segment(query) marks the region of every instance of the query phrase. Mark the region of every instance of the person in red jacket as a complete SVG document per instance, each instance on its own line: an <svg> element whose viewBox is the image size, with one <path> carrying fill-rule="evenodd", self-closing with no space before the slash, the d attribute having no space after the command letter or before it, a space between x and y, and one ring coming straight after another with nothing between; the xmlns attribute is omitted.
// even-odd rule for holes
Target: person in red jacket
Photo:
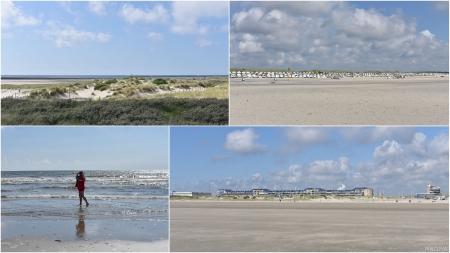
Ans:
<svg viewBox="0 0 450 253"><path fill-rule="evenodd" d="M84 199L86 203L86 206L89 206L89 204L87 200L84 195L85 185L84 186L86 178L85 177L83 171L81 171L76 175L77 184L76 184L79 192L80 204L81 207L82 203L82 199Z"/></svg>

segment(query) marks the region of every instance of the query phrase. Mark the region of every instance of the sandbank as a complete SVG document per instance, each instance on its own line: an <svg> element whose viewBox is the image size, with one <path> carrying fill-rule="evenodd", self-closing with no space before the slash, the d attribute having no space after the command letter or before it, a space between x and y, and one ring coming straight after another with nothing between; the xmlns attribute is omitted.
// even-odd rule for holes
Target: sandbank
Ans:
<svg viewBox="0 0 450 253"><path fill-rule="evenodd" d="M34 84L64 84L68 83L85 82L92 81L95 79L68 79L62 78L64 79L1 79L1 84L3 85L8 84L13 85Z"/></svg>
<svg viewBox="0 0 450 253"><path fill-rule="evenodd" d="M381 203L377 202L359 203L288 202L218 201L170 201L170 251L238 251L242 252L273 251L297 252L316 251L403 251L449 250L449 209L448 202L422 203Z"/></svg>
<svg viewBox="0 0 450 253"><path fill-rule="evenodd" d="M449 120L449 78L435 77L408 77L404 79L366 78L343 78L338 80L317 78L291 78L289 82L287 78L279 78L274 84L272 78L247 78L244 82L239 78L230 78L230 125L237 125L447 125Z"/></svg>

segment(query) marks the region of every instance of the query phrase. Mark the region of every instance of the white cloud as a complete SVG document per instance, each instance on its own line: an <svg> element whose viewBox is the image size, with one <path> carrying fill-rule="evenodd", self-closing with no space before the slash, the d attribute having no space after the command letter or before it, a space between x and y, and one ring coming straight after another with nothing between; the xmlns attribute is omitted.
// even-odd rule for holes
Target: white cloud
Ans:
<svg viewBox="0 0 450 253"><path fill-rule="evenodd" d="M1 4L1 23L2 23L1 27L6 29L12 26L30 26L39 25L41 24L41 20L32 16L29 16L23 13L23 12L20 8L15 6L13 2L9 1L2 1Z"/></svg>
<svg viewBox="0 0 450 253"><path fill-rule="evenodd" d="M324 187L328 189L334 189L333 187L338 183L347 182L348 170L352 168L351 164L348 158L342 157L337 160L318 160L308 164L294 164L289 166L287 170L274 171L268 172L271 177L269 181L278 184L289 184L292 186L286 186L286 190L294 185L297 185L305 187Z"/></svg>
<svg viewBox="0 0 450 253"><path fill-rule="evenodd" d="M285 129L284 136L289 142L294 143L298 145L312 145L322 143L330 142L329 133L331 130L330 128L322 127L290 127Z"/></svg>
<svg viewBox="0 0 450 253"><path fill-rule="evenodd" d="M92 12L99 16L103 16L107 14L106 13L105 6L104 7L105 2L99 1L92 1L88 2L88 8L87 6L88 11Z"/></svg>
<svg viewBox="0 0 450 253"><path fill-rule="evenodd" d="M154 41L159 41L163 40L164 36L160 33L152 32L150 32L147 36L153 40Z"/></svg>
<svg viewBox="0 0 450 253"><path fill-rule="evenodd" d="M276 151L276 155L280 155L279 159L284 160L282 156L289 154L296 154L300 152L302 147L319 144L326 143L330 141L329 133L331 130L331 128L323 127L290 127L284 129L283 136L286 142L280 149Z"/></svg>
<svg viewBox="0 0 450 253"><path fill-rule="evenodd" d="M390 16L386 16L374 9L365 10L356 8L356 10L349 6L347 6L332 12L330 19L328 20L326 24L334 28L337 32L341 32L350 38L355 37L360 39L385 40L394 37L401 36L415 32L415 25L414 21L408 24L397 13Z"/></svg>
<svg viewBox="0 0 450 253"><path fill-rule="evenodd" d="M383 128L364 133L371 135L368 139L373 140L388 136L390 140L386 140L372 149L374 159L358 162L355 166L349 157L343 156L337 159L319 159L312 162L298 163L292 163L279 170L271 170L264 174L256 168L251 175L245 178L230 177L218 180L211 180L210 185L220 188L241 189L250 189L254 187L267 187L273 190L273 185L283 185L283 189L303 189L307 187L322 187L326 189L334 189L341 188L352 189L359 186L371 187L376 192L381 189L387 194L396 194L400 191L424 192L428 182L441 186L444 192L448 189L449 165L449 139L447 131L430 139L423 133L413 131L412 138L409 133L404 136L401 143L395 140L395 133L400 134L400 131L407 131L407 128L392 127L391 132ZM236 131L229 134L230 139L239 141L230 141L234 149L243 152L252 149L243 147L253 146L256 141L255 133L249 129L241 131ZM293 137L298 138L298 143L311 144L326 142L327 139L311 138L299 131L309 128L297 128L296 131L292 131ZM312 136L325 136L316 132L310 132ZM328 152L324 152L324 157L328 157ZM326 132L327 128L318 128ZM293 155L289 160L296 159ZM358 132L357 136L363 134Z"/></svg>
<svg viewBox="0 0 450 253"><path fill-rule="evenodd" d="M439 39L428 30L417 32L417 24L414 18L405 18L400 9L395 13L387 15L382 11L373 8L369 9L355 8L351 2L268 2L253 2L232 15L230 27L230 61L231 67L275 68L308 69L351 69L356 70L391 69L409 71L428 69L448 70L448 38Z"/></svg>
<svg viewBox="0 0 450 253"><path fill-rule="evenodd" d="M197 34L204 35L209 33L213 28L207 23L202 23L203 19L213 18L217 18L226 17L228 14L228 2L199 2L181 1L179 2L173 2L171 8L171 14L173 21L170 28L172 32L179 34Z"/></svg>
<svg viewBox="0 0 450 253"><path fill-rule="evenodd" d="M255 134L254 130L250 128L241 131L237 130L227 134L226 138L226 142L224 147L228 150L235 152L242 155L246 155L261 152L266 152L268 149L266 145L260 144L255 142L259 139L259 135Z"/></svg>
<svg viewBox="0 0 450 253"><path fill-rule="evenodd" d="M151 23L158 23L156 22L163 23L169 21L169 15L167 10L161 5L157 4L151 9L147 9L143 10L139 8L135 8L132 4L125 3L119 13L119 17L120 15L127 23L133 24L138 22Z"/></svg>
<svg viewBox="0 0 450 253"><path fill-rule="evenodd" d="M304 15L314 17L330 13L335 6L340 4L336 2L316 1L306 1L301 4L294 5L289 2L266 1L259 3L262 7L270 9L277 9L290 14L295 15Z"/></svg>
<svg viewBox="0 0 450 253"><path fill-rule="evenodd" d="M399 144L395 141L385 141L382 145L382 146L377 147L374 152L373 155L376 159L385 158L383 157L397 156L402 153L403 153L403 150L400 144Z"/></svg>
<svg viewBox="0 0 450 253"><path fill-rule="evenodd" d="M430 141L427 146L428 146L428 157L433 158L447 158L448 160L449 152L449 136L444 134L442 134L437 136Z"/></svg>
<svg viewBox="0 0 450 253"><path fill-rule="evenodd" d="M47 164L51 163L50 162L48 159L44 159L42 162L42 163Z"/></svg>
<svg viewBox="0 0 450 253"><path fill-rule="evenodd" d="M244 34L242 38L243 40L239 42L239 52L242 53L251 53L264 52L264 50L261 43L256 42L256 37L250 34Z"/></svg>
<svg viewBox="0 0 450 253"><path fill-rule="evenodd" d="M41 34L46 38L54 41L58 48L67 47L72 47L80 43L91 42L107 42L111 37L111 35L104 33L95 33L86 31L76 30L72 26L68 25L59 25L52 21L48 21L47 24L49 29L37 32Z"/></svg>

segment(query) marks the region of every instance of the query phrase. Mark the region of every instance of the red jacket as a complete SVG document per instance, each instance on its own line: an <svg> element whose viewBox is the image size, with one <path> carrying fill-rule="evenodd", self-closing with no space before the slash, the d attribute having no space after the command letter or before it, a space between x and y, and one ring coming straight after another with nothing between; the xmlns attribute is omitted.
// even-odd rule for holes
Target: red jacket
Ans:
<svg viewBox="0 0 450 253"><path fill-rule="evenodd" d="M85 180L86 180L84 176L80 176L82 177L77 178L77 187L79 191L84 191L85 189L85 184L84 186Z"/></svg>

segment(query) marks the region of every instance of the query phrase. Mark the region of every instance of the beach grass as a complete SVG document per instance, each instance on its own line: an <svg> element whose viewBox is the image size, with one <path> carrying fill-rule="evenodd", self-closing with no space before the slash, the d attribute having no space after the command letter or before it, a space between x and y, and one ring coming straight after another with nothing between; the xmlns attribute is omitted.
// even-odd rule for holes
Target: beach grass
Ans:
<svg viewBox="0 0 450 253"><path fill-rule="evenodd" d="M56 91L64 90L75 93L79 91L93 87L95 91L102 91L111 92L105 99L126 99L142 97L147 97L151 98L158 94L157 98L173 97L180 98L216 98L221 99L228 98L228 78L219 76L218 77L198 78L156 78L130 77L118 79L117 78L109 79L97 79L84 82L48 84L6 84L1 86L2 89L9 89L13 90L24 89L23 93L33 94L32 98L38 98L47 99L64 95ZM173 95L165 94L169 91L174 91L178 94ZM206 88L202 91L195 90L197 88ZM180 95L181 92L191 92L188 94Z"/></svg>
<svg viewBox="0 0 450 253"><path fill-rule="evenodd" d="M206 90L191 90L182 92L172 93L156 94L158 95L153 96L153 98L169 98L167 97L174 98L210 98L227 99L228 97L228 85L226 82L225 84L221 84L213 87L208 87L204 89Z"/></svg>

